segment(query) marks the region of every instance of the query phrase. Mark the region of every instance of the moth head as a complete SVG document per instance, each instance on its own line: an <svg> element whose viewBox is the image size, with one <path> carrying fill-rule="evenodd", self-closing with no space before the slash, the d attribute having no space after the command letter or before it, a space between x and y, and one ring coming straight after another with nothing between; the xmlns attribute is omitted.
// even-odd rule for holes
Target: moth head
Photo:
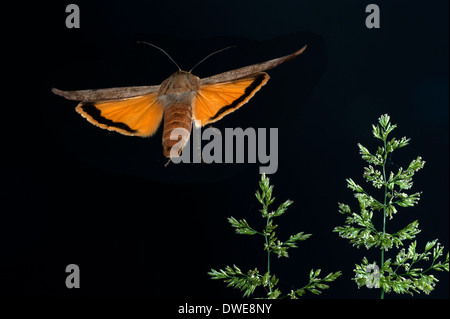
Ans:
<svg viewBox="0 0 450 319"><path fill-rule="evenodd" d="M180 70L171 75L171 76L162 82L159 93L162 95L169 94L174 94L189 93L198 91L200 83L200 78L186 71Z"/></svg>

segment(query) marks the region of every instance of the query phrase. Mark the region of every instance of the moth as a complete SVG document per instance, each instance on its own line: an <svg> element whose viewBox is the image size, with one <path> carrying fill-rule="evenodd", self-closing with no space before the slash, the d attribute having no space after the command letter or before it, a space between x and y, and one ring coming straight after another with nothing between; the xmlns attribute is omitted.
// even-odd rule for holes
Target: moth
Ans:
<svg viewBox="0 0 450 319"><path fill-rule="evenodd" d="M291 54L264 62L240 68L201 79L191 73L196 66L212 55L228 48L217 51L209 55L198 63L189 71L183 71L169 55L162 49L150 43L143 42L161 50L176 64L179 69L159 85L123 87L113 88L69 91L65 91L53 88L52 92L67 99L81 101L74 109L91 123L101 128L131 136L148 137L154 135L163 120L163 126L162 143L164 156L168 158L179 156L183 148L189 139L193 122L197 128L218 121L228 114L238 109L252 98L269 80L269 75L264 72L292 59L303 53L307 46ZM171 132L177 128L181 128L176 136L171 136ZM175 144L179 147L177 152L170 153Z"/></svg>

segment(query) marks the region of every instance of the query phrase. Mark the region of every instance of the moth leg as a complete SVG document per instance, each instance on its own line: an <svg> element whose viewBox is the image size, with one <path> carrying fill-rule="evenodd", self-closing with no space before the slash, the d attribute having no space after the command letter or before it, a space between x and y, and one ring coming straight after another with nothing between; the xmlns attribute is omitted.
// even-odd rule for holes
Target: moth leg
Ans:
<svg viewBox="0 0 450 319"><path fill-rule="evenodd" d="M164 165L164 167L167 167L171 161L170 157Z"/></svg>

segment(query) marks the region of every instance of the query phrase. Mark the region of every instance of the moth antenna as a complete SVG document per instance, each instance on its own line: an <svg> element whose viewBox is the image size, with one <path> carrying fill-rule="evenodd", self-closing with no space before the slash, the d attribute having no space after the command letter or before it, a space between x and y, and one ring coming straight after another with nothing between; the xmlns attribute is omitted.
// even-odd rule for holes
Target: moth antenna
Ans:
<svg viewBox="0 0 450 319"><path fill-rule="evenodd" d="M207 59L213 55L221 52L231 48L235 47L237 46L234 45L227 47L216 51L211 53L204 58L196 64L192 68L189 72L190 73L199 65Z"/></svg>
<svg viewBox="0 0 450 319"><path fill-rule="evenodd" d="M137 43L141 43L146 44L158 49L163 52L166 56L168 56L171 61L178 67L179 71L181 71L181 68L179 66L171 56L165 51L161 48L153 44L143 41L137 41Z"/></svg>

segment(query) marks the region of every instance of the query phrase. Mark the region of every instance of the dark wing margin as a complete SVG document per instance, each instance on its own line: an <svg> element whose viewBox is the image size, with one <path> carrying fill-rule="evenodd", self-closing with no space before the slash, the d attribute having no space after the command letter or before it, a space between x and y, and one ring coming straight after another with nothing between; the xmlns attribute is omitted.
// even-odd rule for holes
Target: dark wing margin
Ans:
<svg viewBox="0 0 450 319"><path fill-rule="evenodd" d="M238 99L234 100L231 104L223 106L214 116L210 118L210 121L214 121L219 118L226 114L232 112L236 108L247 102L265 83L269 78L266 73L262 73L255 75L254 81L245 89L244 93Z"/></svg>
<svg viewBox="0 0 450 319"><path fill-rule="evenodd" d="M95 103L89 102L83 102L78 105L76 109L78 113L80 113L83 117L87 118L90 122L97 126L111 130L119 132L126 135L134 135L138 133L138 130L131 129L127 124L120 122L114 122L113 120L106 118L101 114L101 110L96 107Z"/></svg>

